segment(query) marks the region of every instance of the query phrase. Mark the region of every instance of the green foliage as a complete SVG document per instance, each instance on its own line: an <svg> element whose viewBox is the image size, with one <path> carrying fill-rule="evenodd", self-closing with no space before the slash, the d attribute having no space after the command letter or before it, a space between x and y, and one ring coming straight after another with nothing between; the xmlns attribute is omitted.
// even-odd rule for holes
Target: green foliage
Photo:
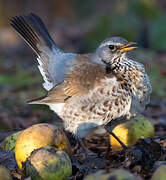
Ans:
<svg viewBox="0 0 166 180"><path fill-rule="evenodd" d="M161 58L158 54L153 51L142 49L140 48L135 51L135 55L133 56L132 54L131 58L133 58L138 61L144 64L145 65L145 69L149 77L150 77L150 81L152 86L152 90L151 99L156 100L162 99L162 98L166 97L165 89L166 90L165 76L161 74L163 67L164 65L165 67L165 63L160 63L160 58Z"/></svg>
<svg viewBox="0 0 166 180"><path fill-rule="evenodd" d="M112 36L120 36L124 37L129 40L135 40L137 39L138 29L140 25L140 22L133 16L123 15L119 15L115 14L111 17L117 17L115 18L109 18L108 14L107 16L102 16L96 25L86 38L86 48L87 46L89 50L94 50L99 44L102 40Z"/></svg>
<svg viewBox="0 0 166 180"><path fill-rule="evenodd" d="M87 48L92 51L97 47L102 40L110 36L111 35L110 30L110 18L109 20L108 16L103 16L103 18L102 16L96 25L91 32L89 32L88 36L87 36L85 41L86 45Z"/></svg>
<svg viewBox="0 0 166 180"><path fill-rule="evenodd" d="M151 99L157 99L155 100L161 99L166 96L165 92L166 86L165 81L165 77L160 74L159 66L158 68L157 65L153 65L152 67L148 69L148 74L150 77L152 88L152 92Z"/></svg>
<svg viewBox="0 0 166 180"><path fill-rule="evenodd" d="M34 76L35 75L31 72L25 70L18 65L17 67L15 67L14 71L16 72L12 73L0 73L0 85L4 85L19 86L23 86L35 83L39 83L40 81L40 77L36 75Z"/></svg>
<svg viewBox="0 0 166 180"><path fill-rule="evenodd" d="M129 3L129 11L136 15L138 18L142 18L153 19L159 16L161 11L161 10L157 4L155 0L131 0Z"/></svg>
<svg viewBox="0 0 166 180"><path fill-rule="evenodd" d="M151 47L152 49L160 51L165 51L166 49L166 26L162 24L165 23L166 17L166 15L165 15L158 17L158 18L153 21L152 20L151 26L149 30L150 35L149 33L150 39L149 37Z"/></svg>
<svg viewBox="0 0 166 180"><path fill-rule="evenodd" d="M149 1L151 0L132 0L127 2L117 1L115 7L111 11L106 13L98 19L96 24L85 39L85 43L88 50L94 50L102 40L108 37L115 36L121 36L129 40L134 41L142 41L144 40L139 38L144 36L142 31L145 27L148 33L148 37L144 37L148 40L149 47L156 51L166 51L166 38L165 34L166 30L166 26L164 26L165 22L166 16L165 12L160 8L155 0Z"/></svg>
<svg viewBox="0 0 166 180"><path fill-rule="evenodd" d="M139 20L140 19L136 19L135 16L126 14L124 15L118 15L117 14L116 19L112 19L111 28L111 34L114 36L120 36L124 37L129 40L132 40L133 41L137 39L139 27L141 24Z"/></svg>

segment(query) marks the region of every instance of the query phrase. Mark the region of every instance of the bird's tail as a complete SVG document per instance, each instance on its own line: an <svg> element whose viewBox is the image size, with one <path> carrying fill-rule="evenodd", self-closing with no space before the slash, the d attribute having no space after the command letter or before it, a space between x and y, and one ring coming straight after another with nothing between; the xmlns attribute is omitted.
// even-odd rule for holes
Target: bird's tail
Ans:
<svg viewBox="0 0 166 180"><path fill-rule="evenodd" d="M27 15L22 15L13 17L10 22L11 25L18 33L29 45L35 52L39 57L41 55L40 48L45 46L52 50L53 47L54 49L55 50L60 51L51 37L46 27L41 19L36 14L32 13L31 13Z"/></svg>

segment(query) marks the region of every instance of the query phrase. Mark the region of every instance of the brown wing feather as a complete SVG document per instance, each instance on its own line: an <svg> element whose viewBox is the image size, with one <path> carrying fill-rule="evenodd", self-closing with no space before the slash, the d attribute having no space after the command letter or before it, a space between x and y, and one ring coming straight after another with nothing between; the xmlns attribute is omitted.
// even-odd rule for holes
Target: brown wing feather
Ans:
<svg viewBox="0 0 166 180"><path fill-rule="evenodd" d="M111 71L108 73L106 72L106 68L103 66L96 64L92 63L91 60L87 61L88 56L81 55L77 55L76 59L78 63L73 69L69 75L67 76L65 81L58 85L54 87L49 91L45 97L41 99L41 98L30 101L31 104L46 104L59 103L63 103L68 99L74 96L80 96L87 93L97 85L101 84L101 79L107 77L111 78L116 76ZM85 61L82 60L85 58Z"/></svg>

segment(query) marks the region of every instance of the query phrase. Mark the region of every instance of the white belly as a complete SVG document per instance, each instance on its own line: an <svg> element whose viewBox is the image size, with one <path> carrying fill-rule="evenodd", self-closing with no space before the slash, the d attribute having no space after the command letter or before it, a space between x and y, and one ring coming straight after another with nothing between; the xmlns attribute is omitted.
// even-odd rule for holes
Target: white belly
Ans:
<svg viewBox="0 0 166 180"><path fill-rule="evenodd" d="M66 103L59 103L57 104L49 104L50 109L52 110L60 116L61 116L62 111L65 104Z"/></svg>

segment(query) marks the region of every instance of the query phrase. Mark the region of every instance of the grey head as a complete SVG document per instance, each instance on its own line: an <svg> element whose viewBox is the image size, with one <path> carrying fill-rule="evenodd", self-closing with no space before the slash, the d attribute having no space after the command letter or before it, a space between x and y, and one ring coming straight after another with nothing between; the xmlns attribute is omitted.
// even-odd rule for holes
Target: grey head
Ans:
<svg viewBox="0 0 166 180"><path fill-rule="evenodd" d="M121 63L119 62L122 61L124 56L126 55L126 52L132 50L136 48L136 43L132 42L129 42L125 39L121 37L112 37L103 41L92 56L92 61L99 64L112 66L117 63Z"/></svg>

